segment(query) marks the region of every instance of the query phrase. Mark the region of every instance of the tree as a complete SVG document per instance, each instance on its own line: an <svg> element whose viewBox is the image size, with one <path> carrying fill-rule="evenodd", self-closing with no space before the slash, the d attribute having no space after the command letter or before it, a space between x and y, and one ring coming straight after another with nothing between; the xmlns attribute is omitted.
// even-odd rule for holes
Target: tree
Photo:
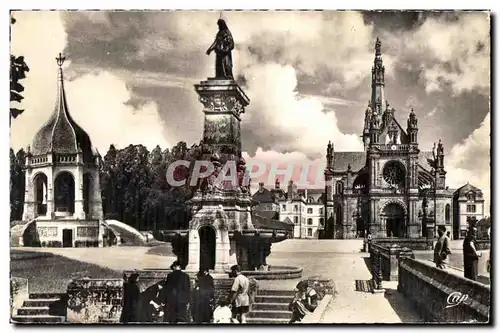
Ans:
<svg viewBox="0 0 500 333"><path fill-rule="evenodd" d="M11 54L10 57L10 101L20 103L24 98L21 94L24 90L24 86L18 81L20 81L26 78L26 73L29 72L29 68L26 63L23 56L17 57ZM25 110L12 107L11 106L10 111L9 126L11 118L15 118L21 114ZM17 21L11 16L11 24L13 24Z"/></svg>
<svg viewBox="0 0 500 333"><path fill-rule="evenodd" d="M10 219L11 221L16 220L21 220L22 216L24 203L25 181L25 166L24 168L26 154L23 149L19 150L16 155L11 148L10 151L10 185L11 183L10 192L10 210L11 208Z"/></svg>

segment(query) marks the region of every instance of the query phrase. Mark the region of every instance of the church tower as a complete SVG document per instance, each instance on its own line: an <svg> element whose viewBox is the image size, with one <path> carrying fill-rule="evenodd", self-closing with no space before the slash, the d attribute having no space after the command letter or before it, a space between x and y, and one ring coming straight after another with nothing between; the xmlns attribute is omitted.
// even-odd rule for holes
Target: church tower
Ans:
<svg viewBox="0 0 500 333"><path fill-rule="evenodd" d="M58 87L55 107L49 119L35 135L31 147L27 148L26 167L26 184L23 220L37 222L33 228L31 238L39 241L41 246L61 246L68 247L77 246L79 241L86 242L87 246L97 246L98 240L102 245L102 233L99 229L99 222L103 217L99 175L99 155L93 148L89 135L73 119L69 111L64 85L63 69L62 68L65 58L60 54L56 59L58 67Z"/></svg>
<svg viewBox="0 0 500 333"><path fill-rule="evenodd" d="M331 239L334 235L335 218L334 209L334 196L335 192L334 179L334 146L330 141L327 146L327 163L324 174L325 176L325 208L324 210L325 214L324 218L325 222L325 229L324 238Z"/></svg>
<svg viewBox="0 0 500 333"><path fill-rule="evenodd" d="M378 114L380 117L382 114L383 107L386 103L385 92L385 68L383 64L381 49L382 44L379 38L377 37L375 45L375 53L374 64L372 68L372 77L371 88L372 92L371 97L371 106Z"/></svg>

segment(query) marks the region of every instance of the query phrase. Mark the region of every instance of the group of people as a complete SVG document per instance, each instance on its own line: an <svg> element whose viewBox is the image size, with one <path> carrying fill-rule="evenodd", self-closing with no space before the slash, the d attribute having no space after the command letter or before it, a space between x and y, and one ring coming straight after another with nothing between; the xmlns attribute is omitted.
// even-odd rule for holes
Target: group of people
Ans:
<svg viewBox="0 0 500 333"><path fill-rule="evenodd" d="M463 243L463 253L464 273L464 277L472 280L477 281L478 277L478 264L479 258L483 255L477 249L477 227L470 227ZM438 228L438 239L434 248L434 261L437 268L444 269L446 268L447 258L451 254L450 243L450 233L448 233L443 225ZM488 265L491 265L490 260L488 260ZM489 272L490 267L488 267Z"/></svg>
<svg viewBox="0 0 500 333"><path fill-rule="evenodd" d="M149 304L151 316L150 321L155 322L178 323L246 323L246 315L249 311L249 294L250 280L242 274L240 266L234 265L231 269L229 276L234 279L229 297L222 296L215 300L215 293L214 280L207 269L202 269L197 273L193 296L189 274L182 271L180 263L176 260L170 267L172 271L165 280L155 286L149 299ZM141 322L148 321L138 315L148 310L140 308L140 290L138 284L139 274L133 273L128 278L124 285L123 306L120 322L125 323Z"/></svg>

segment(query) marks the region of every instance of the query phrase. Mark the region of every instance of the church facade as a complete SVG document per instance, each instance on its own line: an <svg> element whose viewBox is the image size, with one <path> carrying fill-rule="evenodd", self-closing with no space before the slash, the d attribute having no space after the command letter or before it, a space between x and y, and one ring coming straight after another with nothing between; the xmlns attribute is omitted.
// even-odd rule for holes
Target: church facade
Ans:
<svg viewBox="0 0 500 333"><path fill-rule="evenodd" d="M453 233L453 218L452 211L453 191L446 186L446 171L444 167L444 149L441 141L430 151L422 151L419 145L419 135L418 120L413 110L408 111L405 129L396 118L396 111L389 103L385 94L385 85L384 68L381 50L381 41L377 38L375 46L375 56L372 70L371 97L367 107L361 136L364 143L364 152L336 152L332 143L327 145L327 164L325 170L325 230L323 238L349 239L370 232L373 238L393 237L404 238L415 238L426 237L429 232L434 232L440 224L445 226L447 230Z"/></svg>

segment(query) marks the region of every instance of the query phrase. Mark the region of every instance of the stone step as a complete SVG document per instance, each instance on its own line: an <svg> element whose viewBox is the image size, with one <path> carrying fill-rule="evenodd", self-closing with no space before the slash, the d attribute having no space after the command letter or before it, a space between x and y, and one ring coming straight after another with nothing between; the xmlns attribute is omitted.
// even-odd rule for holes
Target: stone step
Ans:
<svg viewBox="0 0 500 333"><path fill-rule="evenodd" d="M35 315L37 316L19 315L18 316L14 316L11 318L11 322L14 323L24 323L28 324L35 323L64 323L65 321L65 317L61 316Z"/></svg>
<svg viewBox="0 0 500 333"><path fill-rule="evenodd" d="M289 303L255 303L252 305L252 309L255 310L273 310L284 311L288 311Z"/></svg>
<svg viewBox="0 0 500 333"><path fill-rule="evenodd" d="M24 307L40 307L49 306L54 303L60 300L57 298L49 298L47 299L29 299L24 301L23 306Z"/></svg>
<svg viewBox="0 0 500 333"><path fill-rule="evenodd" d="M292 290L276 290L269 289L265 290L258 290L257 295L262 296L295 296L295 292Z"/></svg>
<svg viewBox="0 0 500 333"><path fill-rule="evenodd" d="M268 310L252 310L248 315L248 317L265 318L271 318L290 319L292 315L292 312L288 311L284 311L272 310L274 311Z"/></svg>
<svg viewBox="0 0 500 333"><path fill-rule="evenodd" d="M48 306L40 307L25 307L23 306L17 310L18 314L18 315L22 316L27 315L31 316L34 315L49 315L50 308Z"/></svg>
<svg viewBox="0 0 500 333"><path fill-rule="evenodd" d="M255 303L284 303L288 304L295 298L292 296L259 296L259 295L255 297Z"/></svg>
<svg viewBox="0 0 500 333"><path fill-rule="evenodd" d="M252 317L248 317L247 319L247 323L250 324L288 324L290 319L276 318L266 318Z"/></svg>
<svg viewBox="0 0 500 333"><path fill-rule="evenodd" d="M59 293L30 293L29 295L29 299L56 299L58 300L62 298L65 294Z"/></svg>

